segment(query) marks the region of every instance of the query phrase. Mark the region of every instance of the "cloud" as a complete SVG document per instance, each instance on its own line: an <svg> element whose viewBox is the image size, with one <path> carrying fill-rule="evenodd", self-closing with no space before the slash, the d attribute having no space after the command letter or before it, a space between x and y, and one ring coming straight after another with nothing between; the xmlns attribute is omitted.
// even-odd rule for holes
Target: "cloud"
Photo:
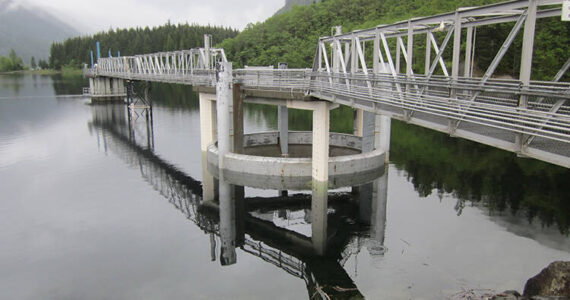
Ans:
<svg viewBox="0 0 570 300"><path fill-rule="evenodd" d="M151 0L100 0L96 1L74 0L27 0L32 4L42 7L50 11L65 21L73 24L84 23L90 32L106 30L111 27L116 28L154 26L162 25L169 20L173 23L197 23L203 25L229 26L238 29L243 29L247 24L262 21L271 16L284 4L284 0L268 0L264 1L248 0L237 1L227 0L165 0L161 1Z"/></svg>

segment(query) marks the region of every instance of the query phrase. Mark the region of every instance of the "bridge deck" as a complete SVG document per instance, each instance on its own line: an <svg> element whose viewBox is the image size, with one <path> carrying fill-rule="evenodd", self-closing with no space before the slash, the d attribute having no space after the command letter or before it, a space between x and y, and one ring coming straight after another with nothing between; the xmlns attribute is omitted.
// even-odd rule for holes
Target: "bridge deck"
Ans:
<svg viewBox="0 0 570 300"><path fill-rule="evenodd" d="M344 34L337 27L337 35L319 39L313 69L284 69L250 68L234 70L234 82L241 84L242 93L248 97L278 99L325 100L384 115L512 152L570 168L570 82L559 82L570 67L570 57L551 81L530 81L535 22L537 18L560 17L562 0L518 0L480 7L459 9L451 13L415 19ZM84 70L85 75L192 85L203 91L214 91L216 80L215 61L226 61L223 49L210 48L206 42L206 48L123 57L112 57L100 59L94 68ZM514 23L513 28L482 77L472 77L472 56L475 40L474 27L499 23ZM494 71L523 27L524 29L520 76L518 80L493 79ZM413 35L425 34L427 38L425 74L413 73ZM453 35L452 70L449 74L444 58L444 50ZM467 32L465 54L461 55L462 32ZM445 38L439 46L433 35L438 32L445 33ZM464 76L459 76L459 59L464 56ZM401 55L406 63L405 74L399 74ZM388 38L397 44L395 60ZM371 55L364 50L367 44L374 50ZM435 70L438 66L443 75L436 75ZM404 44L402 37L407 37L408 43ZM431 45L436 55L432 59Z"/></svg>

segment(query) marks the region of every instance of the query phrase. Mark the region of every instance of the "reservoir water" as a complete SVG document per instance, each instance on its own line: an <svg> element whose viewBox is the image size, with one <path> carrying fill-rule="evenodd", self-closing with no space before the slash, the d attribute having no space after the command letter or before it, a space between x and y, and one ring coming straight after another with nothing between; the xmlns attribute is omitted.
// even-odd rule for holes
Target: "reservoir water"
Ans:
<svg viewBox="0 0 570 300"><path fill-rule="evenodd" d="M128 116L124 105L89 105L89 100L77 95L86 84L81 77L5 75L0 78L0 299L308 299L362 297L369 299L443 299L515 289L522 292L525 281L555 260L570 260L570 170L517 157L509 153L394 121L392 125L390 162L380 180L387 184L387 197L365 196L365 185L357 195L346 188L329 192L328 232L332 237L325 256L311 254L304 241L311 238L310 195L302 191L289 192L289 197L278 197L279 191L245 188L244 205L236 213L239 222L234 262L222 259L217 207L200 205L202 170L198 98L189 87L160 84L152 84L153 111L151 124L143 114ZM277 108L259 105L245 105L245 133L277 129ZM331 111L331 130L351 133L353 112L345 107ZM303 111L290 111L290 130L310 130L311 116Z"/></svg>

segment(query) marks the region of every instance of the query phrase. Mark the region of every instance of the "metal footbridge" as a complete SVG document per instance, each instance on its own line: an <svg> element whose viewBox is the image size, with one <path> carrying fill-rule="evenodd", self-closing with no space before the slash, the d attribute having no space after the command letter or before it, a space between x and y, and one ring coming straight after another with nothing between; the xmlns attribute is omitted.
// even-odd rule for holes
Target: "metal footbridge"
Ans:
<svg viewBox="0 0 570 300"><path fill-rule="evenodd" d="M412 19L343 34L340 27L335 28L335 36L321 37L317 42L313 66L309 69L244 68L233 70L233 82L241 85L242 92L247 96L286 99L324 100L382 115L516 153L520 156L533 158L570 168L570 82L562 82L570 65L570 54L550 81L531 81L534 45L547 42L534 39L537 18L554 18L560 20L562 12L562 0L520 0L469 8L462 8L450 13ZM96 66L84 69L84 74L89 77L106 77L122 79L174 83L191 85L200 89L213 91L216 84L216 62L227 62L224 50L210 47L211 38L206 36L204 48L121 57L100 58ZM500 23L512 24L511 31L482 75L474 76L474 60L477 28ZM516 37L523 35L519 76L515 79L496 79L495 69L506 56ZM420 35L425 38L426 52L418 55L413 43ZM413 67L413 60L425 62L425 71L420 74Z"/></svg>

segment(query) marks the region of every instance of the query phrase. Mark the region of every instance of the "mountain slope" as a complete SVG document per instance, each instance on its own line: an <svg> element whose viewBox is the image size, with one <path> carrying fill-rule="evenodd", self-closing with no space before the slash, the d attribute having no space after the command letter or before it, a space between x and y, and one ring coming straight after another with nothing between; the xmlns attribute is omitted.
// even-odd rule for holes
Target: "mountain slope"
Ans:
<svg viewBox="0 0 570 300"><path fill-rule="evenodd" d="M36 59L48 59L51 42L64 40L65 38L80 34L76 30L40 8L18 3L11 0L0 0L0 54L5 56L9 53L10 49L14 49L18 55L22 57L25 63L29 64L31 56L35 56Z"/></svg>
<svg viewBox="0 0 570 300"><path fill-rule="evenodd" d="M432 15L452 11L460 7L484 5L503 1L500 0L329 0L305 6L293 6L290 11L277 14L261 23L248 25L241 33L234 38L223 41L219 46L225 49L229 60L234 62L236 67L247 65L275 65L279 62L287 62L290 68L304 68L311 67L315 54L316 45L320 36L331 35L332 26L341 25L344 33L353 30L373 27L379 24L387 24L415 17ZM536 30L532 80L551 80L566 60L570 51L570 22L560 22L558 18L545 18L537 21ZM485 26L480 26L477 30L477 40L475 52L476 66L481 70L485 70L506 38L515 22ZM519 71L522 40L522 33L520 33L494 73L517 77ZM413 58L413 69L419 73L423 73L424 63L419 54ZM414 53L425 53L425 37L418 38L414 45ZM437 32L436 37L440 43L445 34ZM450 57L451 47L447 47L445 56ZM570 74L566 74L562 81L570 81Z"/></svg>

